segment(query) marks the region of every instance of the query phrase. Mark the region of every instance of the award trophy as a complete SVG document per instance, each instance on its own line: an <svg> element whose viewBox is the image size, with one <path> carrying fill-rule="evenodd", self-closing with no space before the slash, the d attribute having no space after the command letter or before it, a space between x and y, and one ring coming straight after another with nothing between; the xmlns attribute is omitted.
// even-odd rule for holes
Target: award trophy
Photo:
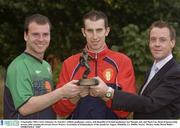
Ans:
<svg viewBox="0 0 180 128"><path fill-rule="evenodd" d="M78 81L78 85L81 86L87 86L94 85L98 85L98 83L99 83L97 79L93 78L87 78L87 77L91 70L88 62L89 56L87 52L85 51L87 50L83 50L83 52L80 58L80 64L86 68L86 69L83 74L83 78Z"/></svg>

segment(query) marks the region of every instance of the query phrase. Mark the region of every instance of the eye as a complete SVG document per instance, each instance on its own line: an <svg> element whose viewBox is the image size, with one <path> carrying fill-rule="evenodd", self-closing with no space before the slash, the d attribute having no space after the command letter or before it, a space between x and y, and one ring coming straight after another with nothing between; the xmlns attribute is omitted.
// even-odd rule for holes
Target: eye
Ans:
<svg viewBox="0 0 180 128"><path fill-rule="evenodd" d="M156 38L155 37L151 37L150 40L151 42L155 42L156 40Z"/></svg>
<svg viewBox="0 0 180 128"><path fill-rule="evenodd" d="M87 32L92 33L94 31L91 29L86 29Z"/></svg>
<svg viewBox="0 0 180 128"><path fill-rule="evenodd" d="M167 39L163 37L161 38L159 38L160 43L161 42L163 42L167 41Z"/></svg>
<svg viewBox="0 0 180 128"><path fill-rule="evenodd" d="M31 35L35 38L37 38L41 35L38 33L33 33Z"/></svg>
<svg viewBox="0 0 180 128"><path fill-rule="evenodd" d="M103 29L99 28L98 30L97 28L97 33L99 33L103 31Z"/></svg>
<svg viewBox="0 0 180 128"><path fill-rule="evenodd" d="M44 32L43 37L47 37L51 34L49 33L45 33Z"/></svg>

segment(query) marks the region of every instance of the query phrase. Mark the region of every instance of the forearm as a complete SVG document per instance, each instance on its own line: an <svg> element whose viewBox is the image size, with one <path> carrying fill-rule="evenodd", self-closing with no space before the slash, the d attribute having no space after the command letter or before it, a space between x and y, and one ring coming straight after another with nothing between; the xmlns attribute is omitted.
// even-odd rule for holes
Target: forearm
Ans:
<svg viewBox="0 0 180 128"><path fill-rule="evenodd" d="M19 111L21 115L26 116L40 111L50 106L56 102L58 101L58 100L63 98L63 94L60 88L58 89L57 89L49 93L39 96L34 96L29 99L24 105L19 108Z"/></svg>

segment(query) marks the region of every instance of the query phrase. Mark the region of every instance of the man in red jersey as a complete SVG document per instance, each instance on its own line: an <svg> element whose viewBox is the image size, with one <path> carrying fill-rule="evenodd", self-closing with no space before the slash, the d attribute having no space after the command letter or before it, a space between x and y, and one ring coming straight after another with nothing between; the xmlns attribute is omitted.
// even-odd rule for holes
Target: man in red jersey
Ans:
<svg viewBox="0 0 180 128"><path fill-rule="evenodd" d="M131 93L135 93L136 92L134 71L131 60L125 55L121 53L110 50L107 46L105 41L105 37L108 36L110 29L108 25L108 20L106 15L102 12L93 10L84 15L83 20L84 25L81 30L83 35L86 39L86 45L84 49L88 52L89 58L89 64L91 71L88 75L88 78L96 77L97 76L101 78L107 85L115 89L120 90ZM67 117L69 116L74 119L108 119L127 118L129 112L119 111L115 111L111 110L111 103L110 96L106 95L97 98L97 97L90 96L90 86L85 86L80 88L82 92L77 96L70 99L66 98L58 101L54 106L54 110L58 115ZM79 62L82 52L72 56L65 60L62 67L62 70L59 76L59 81L56 88L61 88L64 84L74 79L78 80L82 78L83 74L86 69L85 67L81 65L80 60Z"/></svg>

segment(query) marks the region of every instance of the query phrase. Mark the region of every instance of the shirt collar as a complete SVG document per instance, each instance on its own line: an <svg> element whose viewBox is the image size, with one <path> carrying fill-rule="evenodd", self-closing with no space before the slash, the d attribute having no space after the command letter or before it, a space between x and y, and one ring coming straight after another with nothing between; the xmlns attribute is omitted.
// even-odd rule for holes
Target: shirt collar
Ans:
<svg viewBox="0 0 180 128"><path fill-rule="evenodd" d="M86 45L85 49L88 53L91 58L96 59L100 57L102 57L102 58L107 55L108 50L109 50L106 44L105 44L103 49L101 51L97 52L90 51L87 47Z"/></svg>
<svg viewBox="0 0 180 128"><path fill-rule="evenodd" d="M173 56L172 54L169 54L167 57L161 60L157 63L153 62L155 63L152 65L156 65L156 66L158 69L159 71L171 58L172 60Z"/></svg>

